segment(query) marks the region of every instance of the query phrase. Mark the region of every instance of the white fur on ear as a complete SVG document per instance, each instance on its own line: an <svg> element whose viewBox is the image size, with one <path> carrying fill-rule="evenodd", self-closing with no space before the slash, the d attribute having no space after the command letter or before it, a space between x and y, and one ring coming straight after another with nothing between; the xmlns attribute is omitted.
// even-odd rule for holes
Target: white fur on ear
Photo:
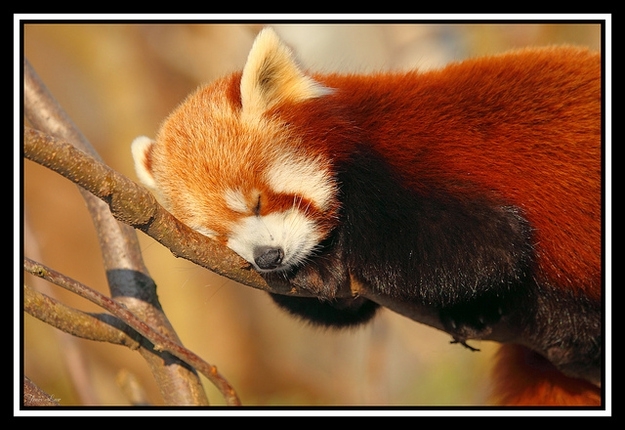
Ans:
<svg viewBox="0 0 625 430"><path fill-rule="evenodd" d="M157 189L157 186L153 176L150 170L150 162L149 157L152 145L155 144L153 140L145 136L141 136L134 139L131 145L131 150L135 164L135 169L137 176L142 183L146 186L153 189Z"/></svg>
<svg viewBox="0 0 625 430"><path fill-rule="evenodd" d="M240 89L243 109L244 113L260 114L277 104L284 101L301 101L326 95L332 92L332 89L325 87L308 76L301 70L292 52L279 38L273 29L265 28L257 35L242 73Z"/></svg>

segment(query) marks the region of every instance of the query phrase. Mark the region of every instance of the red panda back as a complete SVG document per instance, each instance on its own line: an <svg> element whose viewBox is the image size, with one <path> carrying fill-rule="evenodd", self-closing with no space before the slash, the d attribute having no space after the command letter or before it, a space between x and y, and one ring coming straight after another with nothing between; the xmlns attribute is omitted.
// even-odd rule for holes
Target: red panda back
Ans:
<svg viewBox="0 0 625 430"><path fill-rule="evenodd" d="M383 155L409 186L423 194L431 193L437 188L469 198L473 191L477 197L490 189L504 200L523 209L536 235L539 278L559 288L576 291L598 301L601 296L601 68L600 54L570 46L517 51L496 56L464 61L435 71L357 76L315 76L319 81L338 92L315 102L349 106L359 129L365 130L376 151Z"/></svg>

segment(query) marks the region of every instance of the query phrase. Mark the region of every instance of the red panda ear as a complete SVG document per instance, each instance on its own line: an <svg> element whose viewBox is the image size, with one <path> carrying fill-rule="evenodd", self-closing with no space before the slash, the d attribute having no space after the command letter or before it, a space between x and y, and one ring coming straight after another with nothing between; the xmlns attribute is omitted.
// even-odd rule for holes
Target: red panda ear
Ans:
<svg viewBox="0 0 625 430"><path fill-rule="evenodd" d="M273 29L265 28L258 35L255 40L242 73L241 84L240 88L243 113L261 114L279 103L287 101L294 102L322 96L330 93L331 89L325 87L303 73L296 61L291 51L279 38Z"/></svg>
<svg viewBox="0 0 625 430"><path fill-rule="evenodd" d="M147 137L141 136L134 139L131 146L132 153L135 164L135 168L137 176L144 185L153 189L157 189L157 185L151 171L151 151L154 141Z"/></svg>

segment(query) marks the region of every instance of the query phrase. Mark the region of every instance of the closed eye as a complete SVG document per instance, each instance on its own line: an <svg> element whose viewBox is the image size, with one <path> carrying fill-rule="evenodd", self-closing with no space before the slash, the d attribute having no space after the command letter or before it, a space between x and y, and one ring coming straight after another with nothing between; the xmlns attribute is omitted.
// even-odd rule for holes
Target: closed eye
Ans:
<svg viewBox="0 0 625 430"><path fill-rule="evenodd" d="M256 205L253 209L253 212L255 216L260 216L261 204L261 197L259 194L258 197Z"/></svg>

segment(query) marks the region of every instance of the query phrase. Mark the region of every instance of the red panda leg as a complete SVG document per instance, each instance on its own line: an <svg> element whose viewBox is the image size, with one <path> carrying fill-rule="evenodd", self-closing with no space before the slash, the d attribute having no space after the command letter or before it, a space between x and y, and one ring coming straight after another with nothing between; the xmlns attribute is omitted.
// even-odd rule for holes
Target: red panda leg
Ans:
<svg viewBox="0 0 625 430"><path fill-rule="evenodd" d="M495 403L504 406L601 406L601 389L586 380L567 377L556 369L553 365L540 355L520 345L507 344L502 345L498 353L496 365L494 369L494 382L493 399Z"/></svg>

